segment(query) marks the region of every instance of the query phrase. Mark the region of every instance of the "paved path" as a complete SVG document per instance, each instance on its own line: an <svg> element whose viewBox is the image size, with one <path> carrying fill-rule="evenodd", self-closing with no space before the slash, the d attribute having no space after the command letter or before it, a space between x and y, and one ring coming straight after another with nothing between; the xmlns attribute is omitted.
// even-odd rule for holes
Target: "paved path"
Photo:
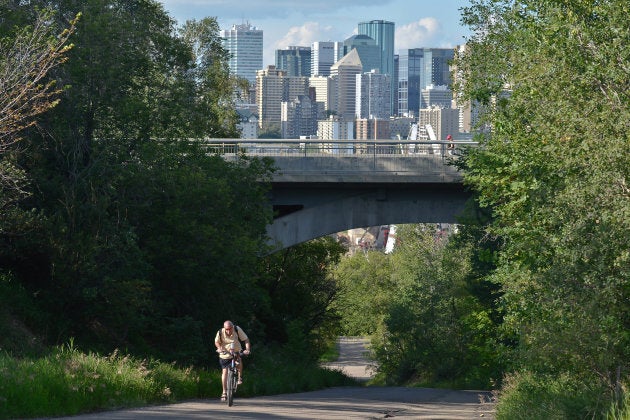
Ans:
<svg viewBox="0 0 630 420"><path fill-rule="evenodd" d="M235 398L234 406L229 407L217 400L198 400L176 404L108 412L72 417L67 419L91 420L96 419L127 420L135 419L152 420L177 419L318 419L324 420L371 419L409 419L456 420L463 419L494 418L491 404L485 403L488 393L477 391L458 391L422 388L388 387L338 387L318 391L251 398ZM368 341L353 339L340 339L340 359L331 365L361 380L367 380L374 374L364 356Z"/></svg>
<svg viewBox="0 0 630 420"><path fill-rule="evenodd" d="M338 369L343 371L347 375L362 381L367 381L373 378L375 371L374 365L369 362L367 357L369 346L369 340L363 338L347 337L339 337L338 342L339 356L337 361L325 364L324 366L334 369Z"/></svg>

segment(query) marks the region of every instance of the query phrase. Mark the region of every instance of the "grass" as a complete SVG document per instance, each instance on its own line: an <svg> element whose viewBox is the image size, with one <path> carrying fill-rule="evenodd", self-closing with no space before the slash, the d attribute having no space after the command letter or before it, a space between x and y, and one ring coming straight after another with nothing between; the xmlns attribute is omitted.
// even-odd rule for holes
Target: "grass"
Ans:
<svg viewBox="0 0 630 420"><path fill-rule="evenodd" d="M326 350L322 356L321 356L319 361L322 363L333 362L339 359L339 350L336 339L331 339L328 343Z"/></svg>
<svg viewBox="0 0 630 420"><path fill-rule="evenodd" d="M38 358L16 358L6 354L0 354L0 419L65 416L82 413L175 402L198 398L218 398L221 392L220 373L219 368L209 370L175 365L154 360L138 359L115 352L107 356L81 352L70 344L56 349L49 355ZM245 361L244 384L238 389L241 397L306 391L341 385L356 385L354 381L338 372L321 369L314 364L302 364L278 357L279 353L262 351Z"/></svg>
<svg viewBox="0 0 630 420"><path fill-rule="evenodd" d="M589 379L570 374L562 374L555 376L535 374L530 372L518 372L507 377L498 397L497 414L497 419L525 419L529 420L544 419L589 419L630 420L630 398L626 387L622 387L616 399L604 382L591 378Z"/></svg>

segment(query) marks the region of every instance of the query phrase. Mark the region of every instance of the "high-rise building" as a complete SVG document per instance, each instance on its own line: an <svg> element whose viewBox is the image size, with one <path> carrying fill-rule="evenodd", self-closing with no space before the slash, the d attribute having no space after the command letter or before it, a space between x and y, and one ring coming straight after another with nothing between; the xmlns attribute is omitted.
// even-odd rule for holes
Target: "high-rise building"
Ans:
<svg viewBox="0 0 630 420"><path fill-rule="evenodd" d="M311 73L311 48L302 46L290 46L286 49L279 49L275 51L276 68L286 71L288 77L296 77L301 76L310 77Z"/></svg>
<svg viewBox="0 0 630 420"><path fill-rule="evenodd" d="M330 75L330 67L343 56L343 43L330 41L322 42L318 41L311 44L311 76L317 76L321 75L326 76Z"/></svg>
<svg viewBox="0 0 630 420"><path fill-rule="evenodd" d="M354 121L345 121L336 116L331 115L327 120L319 120L318 123L317 138L324 140L350 140L354 139ZM333 153L338 153L342 154L347 153L351 153L348 145L339 144L338 146L330 148L328 149Z"/></svg>
<svg viewBox="0 0 630 420"><path fill-rule="evenodd" d="M308 77L287 77L285 71L279 70L274 65L270 65L265 69L257 71L256 86L256 94L257 106L259 117L258 123L260 128L264 130L273 129L280 131L281 125L281 103L295 98L301 95L309 95Z"/></svg>
<svg viewBox="0 0 630 420"><path fill-rule="evenodd" d="M376 44L379 48L380 64L379 70L381 74L387 74L391 76L393 74L394 66L394 46L395 24L392 22L381 20L374 20L370 21L360 22L358 25L358 35L366 35L375 40Z"/></svg>
<svg viewBox="0 0 630 420"><path fill-rule="evenodd" d="M317 104L308 96L304 95L301 95L288 101L283 101L281 107L281 130L282 138L286 138L290 139L297 138L315 136L317 132L318 120L317 121L318 113Z"/></svg>
<svg viewBox="0 0 630 420"><path fill-rule="evenodd" d="M428 107L421 104L421 91L430 85L438 86L439 85L450 86L451 82L449 64L450 60L454 58L454 49L426 48L415 48L401 51L399 55L399 62L397 90L398 116L417 115L419 109Z"/></svg>
<svg viewBox="0 0 630 420"><path fill-rule="evenodd" d="M336 85L333 79L328 76L313 76L309 78L309 85L315 92L315 97L317 102L322 102L326 112L337 108L336 105Z"/></svg>
<svg viewBox="0 0 630 420"><path fill-rule="evenodd" d="M364 119L369 118L389 119L391 112L390 104L391 102L391 79L389 75L380 74L377 69L373 69L372 71L356 75L356 96L355 113L356 117Z"/></svg>
<svg viewBox="0 0 630 420"><path fill-rule="evenodd" d="M427 125L431 125L432 128L437 140L445 140L449 134L456 138L459 131L459 109L433 107L428 109L421 109L419 113L418 124L421 128Z"/></svg>
<svg viewBox="0 0 630 420"><path fill-rule="evenodd" d="M270 65L265 69L257 71L256 84L256 96L258 115L258 119L259 127L266 130L275 124L277 129L280 130L281 110L281 102L283 101L284 85L284 80L285 72L277 69Z"/></svg>
<svg viewBox="0 0 630 420"><path fill-rule="evenodd" d="M399 116L398 107L398 88L399 66L399 56L397 53L394 57L394 72L392 76L392 111L391 116Z"/></svg>
<svg viewBox="0 0 630 420"><path fill-rule="evenodd" d="M444 85L436 86L431 84L422 89L421 88L420 103L420 109L435 107L446 108L452 108L453 94L450 88Z"/></svg>
<svg viewBox="0 0 630 420"><path fill-rule="evenodd" d="M399 62L397 87L397 96L396 100L398 104L398 116L408 116L412 117L418 115L420 95L420 75L423 64L424 50L420 48L403 50L399 54Z"/></svg>
<svg viewBox="0 0 630 420"><path fill-rule="evenodd" d="M420 86L420 90L430 85L442 85L451 86L450 63L454 59L455 49L451 48L425 48L421 71Z"/></svg>
<svg viewBox="0 0 630 420"><path fill-rule="evenodd" d="M390 135L390 119L368 118L370 119L359 119L355 120L355 138L358 140L376 140L389 139Z"/></svg>
<svg viewBox="0 0 630 420"><path fill-rule="evenodd" d="M460 109L460 132L470 133L477 122L479 109L479 105L474 101L462 99L462 94L460 93L454 97L454 108ZM464 84L465 82L464 75L462 71L453 65L451 67L453 80L453 84ZM466 45L459 45L455 50L457 55L462 55L466 54Z"/></svg>
<svg viewBox="0 0 630 420"><path fill-rule="evenodd" d="M357 51L353 48L349 53L334 64L331 68L331 76L334 80L337 86L337 92L336 109L337 113L342 119L349 120L353 120L355 116L356 75L361 74L363 68Z"/></svg>
<svg viewBox="0 0 630 420"><path fill-rule="evenodd" d="M395 23L382 20L373 20L358 23L358 34L368 36L375 40L376 44L379 48L380 62L379 70L381 74L389 75L394 80L394 50L395 28ZM395 86L391 85L392 97L392 101L390 105L390 112L394 109L393 100L395 96Z"/></svg>
<svg viewBox="0 0 630 420"><path fill-rule="evenodd" d="M246 24L234 25L229 29L221 31L222 44L224 48L228 50L230 54L230 58L228 63L231 73L248 80L253 85L256 80L256 72L263 68L263 31L247 23Z"/></svg>
<svg viewBox="0 0 630 420"><path fill-rule="evenodd" d="M345 49L343 51L344 55L348 54L352 49L356 49L362 64L364 72L368 72L374 69L378 69L380 72L380 48L376 45L376 41L367 35L353 35L345 40L343 44Z"/></svg>

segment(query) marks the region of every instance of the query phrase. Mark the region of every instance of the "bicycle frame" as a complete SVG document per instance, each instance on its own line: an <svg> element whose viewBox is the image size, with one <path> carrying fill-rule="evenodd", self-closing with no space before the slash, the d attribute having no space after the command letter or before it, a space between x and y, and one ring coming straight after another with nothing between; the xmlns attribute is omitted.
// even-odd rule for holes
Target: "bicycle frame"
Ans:
<svg viewBox="0 0 630 420"><path fill-rule="evenodd" d="M238 365L240 362L240 357L242 356L242 352L236 352L231 351L232 358L227 373L227 383L226 385L227 401L228 406L233 406L233 399L237 389L238 385Z"/></svg>

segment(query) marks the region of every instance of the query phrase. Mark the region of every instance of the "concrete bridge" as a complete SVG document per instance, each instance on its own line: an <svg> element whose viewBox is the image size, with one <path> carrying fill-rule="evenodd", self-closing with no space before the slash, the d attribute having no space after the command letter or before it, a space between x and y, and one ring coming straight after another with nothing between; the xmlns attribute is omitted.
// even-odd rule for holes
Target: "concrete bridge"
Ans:
<svg viewBox="0 0 630 420"><path fill-rule="evenodd" d="M462 184L462 176L449 162L456 158L459 149L477 144L470 141L456 142L455 153L450 156L447 141L415 142L387 140L357 141L289 140L273 140L213 139L209 146L228 159L239 151L256 156L272 157L278 169L272 178L271 202L277 215L267 230L273 246L277 249L289 247L315 238L349 229L387 224L422 223L453 223L470 196Z"/></svg>

